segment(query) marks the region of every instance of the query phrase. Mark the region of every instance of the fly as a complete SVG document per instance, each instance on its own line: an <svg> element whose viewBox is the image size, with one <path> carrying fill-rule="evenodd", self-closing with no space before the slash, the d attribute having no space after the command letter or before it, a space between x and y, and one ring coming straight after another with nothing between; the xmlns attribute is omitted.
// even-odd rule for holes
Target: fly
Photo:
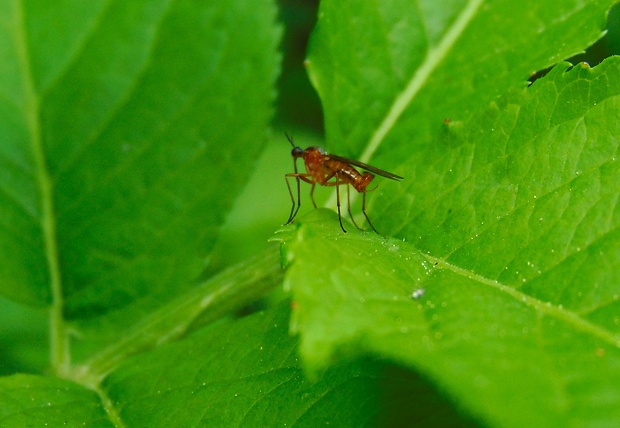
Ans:
<svg viewBox="0 0 620 428"><path fill-rule="evenodd" d="M294 160L294 173L285 174L288 189L292 203L291 213L286 224L290 224L296 216L301 206L300 193L300 182L303 181L311 185L310 197L315 208L317 208L313 195L314 190L317 183L322 186L336 186L338 216L341 228L346 233L342 222L340 205L340 194L339 190L341 185L346 185L347 189L348 213L353 224L361 230L353 218L350 207L350 184L357 192L362 193L362 211L368 223L375 233L379 234L367 214L365 208L367 192L375 190L376 186L368 191L367 186L374 180L375 174L393 180L398 181L404 178L397 175L352 159L327 153L319 147L309 147L304 150L294 144L292 137L285 134L293 148L291 152ZM297 200L296 202L288 179L295 178L297 185ZM297 158L303 158L306 170L305 174L297 171ZM359 172L354 166L366 171Z"/></svg>

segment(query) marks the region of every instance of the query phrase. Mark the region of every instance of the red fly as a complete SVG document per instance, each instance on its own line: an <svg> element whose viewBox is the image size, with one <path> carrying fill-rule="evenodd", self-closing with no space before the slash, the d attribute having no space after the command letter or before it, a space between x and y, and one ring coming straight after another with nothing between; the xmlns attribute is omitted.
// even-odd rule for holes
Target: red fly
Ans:
<svg viewBox="0 0 620 428"><path fill-rule="evenodd" d="M375 189L368 190L367 188L374 178L376 174L386 178L398 181L404 178L397 175L363 163L358 161L327 153L319 147L309 147L304 150L294 144L293 140L289 135L285 134L293 147L292 154L294 161L294 173L290 173L285 176L292 203L292 208L287 224L291 223L294 219L301 206L300 193L300 180L311 184L310 197L315 208L317 207L313 195L314 190L317 183L322 186L336 186L338 216L341 228L346 233L342 222L340 206L340 185L346 185L347 189L348 210L349 216L354 225L359 229L351 213L349 184L362 195L362 212L371 228L379 234L367 215L365 208L366 200L366 193ZM303 158L306 169L306 173L297 172L297 158ZM290 186L289 178L294 178L297 183L297 203ZM353 166L366 170L360 173Z"/></svg>

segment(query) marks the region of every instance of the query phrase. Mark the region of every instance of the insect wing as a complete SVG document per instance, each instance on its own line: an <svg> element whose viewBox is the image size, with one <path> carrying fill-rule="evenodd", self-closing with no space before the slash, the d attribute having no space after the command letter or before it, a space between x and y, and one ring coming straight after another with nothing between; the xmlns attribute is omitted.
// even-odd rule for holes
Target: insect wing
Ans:
<svg viewBox="0 0 620 428"><path fill-rule="evenodd" d="M372 166L359 161L336 155L329 154L328 157L332 159L340 161L363 169L386 178L398 181L403 179L403 177L397 175L378 168Z"/></svg>

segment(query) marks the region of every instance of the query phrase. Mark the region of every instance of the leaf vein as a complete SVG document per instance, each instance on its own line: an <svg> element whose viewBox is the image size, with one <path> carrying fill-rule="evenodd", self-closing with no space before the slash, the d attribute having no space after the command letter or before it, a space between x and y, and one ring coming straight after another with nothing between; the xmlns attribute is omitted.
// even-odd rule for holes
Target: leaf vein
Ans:
<svg viewBox="0 0 620 428"><path fill-rule="evenodd" d="M50 313L50 336L51 358L52 365L58 374L65 375L68 371L70 360L66 327L63 316L64 299L62 289L56 233L55 210L53 200L53 187L45 154L40 121L40 99L36 92L32 66L28 45L27 27L22 0L14 0L18 23L16 33L16 40L21 74L24 78L24 84L25 112L29 136L31 140L31 148L34 160L42 212L40 226L42 231L52 298Z"/></svg>
<svg viewBox="0 0 620 428"><path fill-rule="evenodd" d="M124 96L119 97L118 102L110 108L109 112L106 117L102 119L99 127L92 132L86 142L82 145L62 164L58 168L57 175L60 175L74 165L83 157L87 155L88 148L94 144L117 116L121 110L132 98L138 86L137 85L128 85L128 89ZM158 35L155 34L148 48L150 52L140 70L136 72L135 82L139 82L144 76L147 71L152 64L153 59L151 55L158 40ZM167 10L163 13L155 25L158 29L160 23L164 20L168 13L171 13L173 0L170 0L167 6Z"/></svg>
<svg viewBox="0 0 620 428"><path fill-rule="evenodd" d="M412 76L404 90L396 97L390 109L380 125L374 133L360 158L361 162L368 162L377 149L403 112L409 105L435 69L447 55L473 18L484 0L470 0L458 18L445 34L438 45L434 48L429 49L426 56L421 65Z"/></svg>
<svg viewBox="0 0 620 428"><path fill-rule="evenodd" d="M571 325L581 331L597 337L615 347L620 348L620 334L615 334L583 318L576 313L563 308L550 302L544 302L540 300L522 292L517 289L494 280L490 279L466 269L461 268L449 263L442 259L436 258L422 252L421 254L432 263L451 271L458 275L475 281L483 285L493 288L510 296L521 302L525 305L533 309L538 313L549 316Z"/></svg>
<svg viewBox="0 0 620 428"><path fill-rule="evenodd" d="M43 100L46 96L55 86L69 71L74 63L75 64L80 57L80 55L85 49L91 36L94 36L94 30L99 27L102 21L102 17L106 14L107 10L114 1L106 1L106 4L94 18L92 23L82 37L80 41L77 42L73 51L73 52L68 56L63 68L59 69L55 77L50 80L46 88L41 88L41 97Z"/></svg>
<svg viewBox="0 0 620 428"><path fill-rule="evenodd" d="M420 66L414 73L402 92L396 96L393 103L379 126L371 137L359 159L362 162L367 163L376 151L401 115L415 97L435 69L447 55L473 18L484 0L469 0L462 13L445 34L438 45L434 48L427 50L426 55ZM333 208L336 204L336 191L334 191L324 206ZM352 202L357 198L357 192L351 197Z"/></svg>

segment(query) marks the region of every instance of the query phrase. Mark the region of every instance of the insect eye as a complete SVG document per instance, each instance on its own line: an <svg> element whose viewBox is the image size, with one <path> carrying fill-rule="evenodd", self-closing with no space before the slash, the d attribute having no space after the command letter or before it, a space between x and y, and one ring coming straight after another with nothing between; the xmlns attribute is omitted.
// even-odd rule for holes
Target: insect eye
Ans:
<svg viewBox="0 0 620 428"><path fill-rule="evenodd" d="M303 153L303 150L299 147L294 147L292 151L292 156L295 157L301 157Z"/></svg>

